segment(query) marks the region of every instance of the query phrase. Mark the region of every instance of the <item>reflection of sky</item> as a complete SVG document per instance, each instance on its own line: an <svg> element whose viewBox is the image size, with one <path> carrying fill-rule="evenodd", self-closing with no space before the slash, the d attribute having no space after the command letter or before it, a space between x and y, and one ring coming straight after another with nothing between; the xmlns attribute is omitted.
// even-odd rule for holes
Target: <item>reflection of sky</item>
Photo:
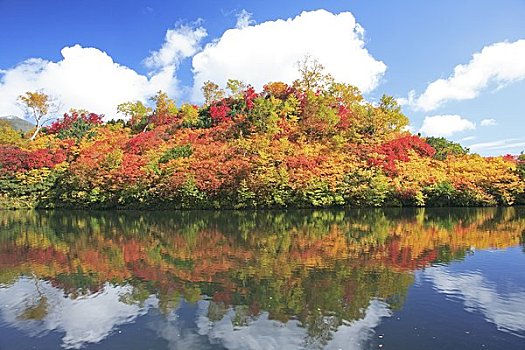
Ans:
<svg viewBox="0 0 525 350"><path fill-rule="evenodd" d="M235 311L231 308L221 320L212 322L206 317L209 301L200 301L197 319L199 333L208 337L212 343L219 343L226 348L231 350L244 349L256 350L291 349L300 349L309 348L305 342L308 336L305 328L301 327L299 321L293 320L284 323L269 319L266 311L258 317L250 320L247 326L241 327L234 327ZM391 313L387 305L379 300L372 300L365 312L364 318L339 326L334 333L332 338L324 348L329 349L361 349L373 334L373 330L381 321L382 317L389 317ZM314 347L319 347L319 344L313 344Z"/></svg>
<svg viewBox="0 0 525 350"><path fill-rule="evenodd" d="M326 347L326 349L358 349L365 348L367 341L374 335L374 328L380 324L382 317L391 317L391 312L387 304L378 300L372 300L366 310L364 318L355 321L347 325L340 326L334 334L333 338Z"/></svg>
<svg viewBox="0 0 525 350"><path fill-rule="evenodd" d="M212 322L206 317L209 302L202 300L199 304L199 314L196 321L198 328L198 332L202 335L207 335L211 343L219 343L228 349L248 349L252 350L265 349L269 350L276 349L299 349L306 335L305 330L299 326L299 322L294 320L284 323L269 319L267 311L263 313L258 317L250 320L248 325L243 327L234 327L235 310L229 309L222 319Z"/></svg>
<svg viewBox="0 0 525 350"><path fill-rule="evenodd" d="M157 336L167 342L166 348L170 350L185 350L196 349L203 350L212 348L206 338L200 335L196 331L195 327L190 328L188 324L185 323L177 313L171 312L164 318L157 319L150 324L149 327L155 330Z"/></svg>
<svg viewBox="0 0 525 350"><path fill-rule="evenodd" d="M0 288L0 317L5 323L27 332L31 335L45 334L50 331L64 332L63 346L67 348L79 348L86 343L96 343L107 337L116 326L131 322L138 316L146 313L148 308L156 301L152 298L148 299L146 306L142 308L135 304L127 304L121 301L122 297L132 291L132 286L115 286L107 283L99 293L75 299L67 298L61 289L55 288L48 282L39 281L32 279L23 278L7 288ZM22 316L27 308L36 306L43 296L47 299L47 310L40 320L26 320Z"/></svg>
<svg viewBox="0 0 525 350"><path fill-rule="evenodd" d="M499 293L495 285L488 282L484 276L478 272L453 272L449 270L444 266L437 266L428 269L424 272L425 278L429 279L434 285L436 290L451 297L460 298L463 302L467 311L478 311L482 313L487 321L495 324L501 330L525 334L525 290L517 290L504 293Z"/></svg>
<svg viewBox="0 0 525 350"><path fill-rule="evenodd" d="M26 278L21 278L11 286L0 288L0 316L2 323L18 329L31 336L44 335L52 331L63 333L62 346L66 348L77 349L90 343L98 343L110 335L118 326L134 322L136 318L147 313L149 309L157 306L157 299L151 296L142 308L136 304L123 303L124 297L132 292L133 286L116 286L108 283L98 293L73 299L65 296L63 290L52 286L49 282ZM231 307L220 320L212 322L207 318L209 301L200 301L191 320L182 320L176 312L171 312L165 317L155 317L149 324L149 328L153 328L158 338L165 340L169 349L205 349L217 346L228 349L267 350L276 349L280 350L293 349L320 348L320 344L311 342L305 328L296 320L291 320L285 323L269 319L269 314L265 311L255 318L249 317L246 326L235 326L235 310ZM364 347L383 317L389 317L391 313L387 304L378 300L372 300L366 310L362 319L347 323L338 327L324 348L329 349L360 349ZM23 317L24 312L38 305L43 297L46 301L45 312L40 313L41 319L28 319Z"/></svg>
<svg viewBox="0 0 525 350"><path fill-rule="evenodd" d="M367 348L374 335L374 331L384 318L392 316L388 304L373 298L365 310L363 318L338 326L327 344L323 346L311 339L298 320L291 320L285 323L269 319L269 314L265 311L257 317L246 316L244 325L235 327L236 314L234 308L228 309L220 320L212 322L207 316L210 302L202 300L193 306L183 303L177 309L164 316L156 312L149 313L146 323L137 322L137 334L131 337L141 337L143 326L153 331L151 339L144 339L145 344L151 342L163 348L174 349L210 349L218 347L233 350L241 349L254 350L261 349L276 350L321 348L328 349L345 349L350 350ZM158 303L156 297L150 297L142 306L122 302L134 289L130 286L117 286L107 283L98 293L73 299L64 295L63 291L47 282L22 277L10 287L0 288L0 319L2 324L17 328L30 336L40 336L54 331L62 335L62 347L74 349L104 340L122 325L135 322L137 318L156 308ZM497 284L490 279L488 274L469 268L462 270L452 266L432 266L421 272L422 278L431 282L436 292L461 301L467 311L478 313L501 330L525 337L525 291L522 286ZM46 299L47 309L40 320L23 319L24 312L38 304L42 297Z"/></svg>

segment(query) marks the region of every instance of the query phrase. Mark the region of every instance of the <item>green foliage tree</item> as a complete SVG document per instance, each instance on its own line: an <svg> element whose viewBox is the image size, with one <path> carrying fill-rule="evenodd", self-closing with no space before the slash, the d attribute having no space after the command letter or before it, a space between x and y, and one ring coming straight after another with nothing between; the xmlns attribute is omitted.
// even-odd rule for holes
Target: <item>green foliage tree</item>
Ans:
<svg viewBox="0 0 525 350"><path fill-rule="evenodd" d="M128 118L131 125L134 129L139 128L144 128L148 123L148 118L152 112L152 108L145 105L140 101L133 102L127 102L117 105L117 111L122 114Z"/></svg>
<svg viewBox="0 0 525 350"><path fill-rule="evenodd" d="M378 115L377 122L382 129L381 131L382 133L395 132L399 132L408 125L409 121L407 117L402 113L401 108L397 102L394 97L383 94L381 98L378 107Z"/></svg>
<svg viewBox="0 0 525 350"><path fill-rule="evenodd" d="M234 98L241 98L243 93L247 88L247 84L242 81L233 79L229 79L227 82L226 86L227 88L230 92L230 96Z"/></svg>
<svg viewBox="0 0 525 350"><path fill-rule="evenodd" d="M159 162L160 163L166 163L173 159L184 158L192 156L193 150L191 145L183 145L181 146L177 146L168 150L160 157Z"/></svg>
<svg viewBox="0 0 525 350"><path fill-rule="evenodd" d="M448 140L443 137L427 137L425 140L429 145L433 147L436 151L434 158L440 160L445 160L449 156L460 156L465 155L469 153L469 149L463 147L458 143Z"/></svg>

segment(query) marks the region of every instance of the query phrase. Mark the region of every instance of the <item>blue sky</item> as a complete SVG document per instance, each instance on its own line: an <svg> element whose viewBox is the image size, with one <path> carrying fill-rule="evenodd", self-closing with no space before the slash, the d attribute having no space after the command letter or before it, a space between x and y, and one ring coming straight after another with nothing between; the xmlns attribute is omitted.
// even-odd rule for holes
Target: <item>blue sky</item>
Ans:
<svg viewBox="0 0 525 350"><path fill-rule="evenodd" d="M303 49L321 61L336 78L359 85L368 100L375 101L384 93L394 96L404 103L403 110L410 117L412 130L427 135L443 136L471 147L473 151L487 155L519 153L525 146L525 0L482 1L423 1L409 0L398 2L385 0L333 1L97 1L50 1L0 0L0 114L20 114L14 103L18 95L28 90L44 89L70 107L93 109L110 117L116 116L114 105L127 100L145 99L160 87L181 102L199 101L198 86L203 80L211 79L221 83L226 77L239 78L257 86L264 79L293 79L292 66Z"/></svg>

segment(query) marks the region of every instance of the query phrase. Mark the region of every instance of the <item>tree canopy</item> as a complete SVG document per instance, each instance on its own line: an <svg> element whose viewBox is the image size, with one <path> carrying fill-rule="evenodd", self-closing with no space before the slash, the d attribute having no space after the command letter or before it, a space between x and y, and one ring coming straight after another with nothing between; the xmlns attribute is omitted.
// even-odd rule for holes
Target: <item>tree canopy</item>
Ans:
<svg viewBox="0 0 525 350"><path fill-rule="evenodd" d="M484 157L470 153L460 145L442 138L422 138L407 131L408 120L393 97L384 95L376 104L366 101L355 86L334 81L316 61L306 60L300 66L301 78L290 85L282 82L270 82L259 91L239 80L228 80L227 92L209 81L202 87L206 102L201 106L186 104L178 105L161 90L152 98L153 108L141 101L124 102L117 107L125 119L106 123L96 114L74 110L60 118L38 135L36 130L30 140L19 138L11 132L0 140L0 198L3 206L14 207L25 205L44 207L135 208L227 208L457 205L465 206L508 205L522 202L524 189L524 156ZM37 116L47 115L48 99L38 93L27 95L24 99Z"/></svg>

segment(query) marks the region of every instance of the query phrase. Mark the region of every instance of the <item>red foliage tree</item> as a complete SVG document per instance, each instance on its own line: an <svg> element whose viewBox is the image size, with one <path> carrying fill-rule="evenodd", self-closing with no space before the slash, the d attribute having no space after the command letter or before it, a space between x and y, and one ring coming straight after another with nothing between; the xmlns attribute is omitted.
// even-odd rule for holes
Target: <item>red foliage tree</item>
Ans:
<svg viewBox="0 0 525 350"><path fill-rule="evenodd" d="M231 119L230 113L231 111L230 107L225 104L220 103L222 104L215 104L210 107L210 114L212 121L215 125L219 124L223 122Z"/></svg>
<svg viewBox="0 0 525 350"><path fill-rule="evenodd" d="M163 136L156 131L153 130L140 133L136 135L129 139L124 147L124 151L134 154L140 155L145 153L146 151L157 148L163 141Z"/></svg>
<svg viewBox="0 0 525 350"><path fill-rule="evenodd" d="M17 147L7 146L9 147L0 147L0 171L4 173L11 174L18 172L23 172L29 170L43 168L43 167L52 168L57 164L66 160L67 156L66 150L62 148L54 149L39 149L32 151L23 150Z"/></svg>
<svg viewBox="0 0 525 350"><path fill-rule="evenodd" d="M405 136L384 143L374 150L376 155L369 158L369 164L382 167L385 172L389 174L396 174L396 161L401 161L405 162L410 160L410 153L413 152L422 157L432 157L435 153L435 149L430 146L421 138L418 136L411 135Z"/></svg>
<svg viewBox="0 0 525 350"><path fill-rule="evenodd" d="M93 113L87 113L89 114L82 113L80 114L76 112L69 114L65 113L62 119L57 120L51 124L51 126L47 128L47 134L56 134L63 130L67 129L72 127L74 123L82 121L88 124L98 125L102 124L102 118L100 115Z"/></svg>
<svg viewBox="0 0 525 350"><path fill-rule="evenodd" d="M258 97L258 95L253 87L249 86L244 92L244 98L246 105L247 109L249 110L253 109L254 105L253 100Z"/></svg>

